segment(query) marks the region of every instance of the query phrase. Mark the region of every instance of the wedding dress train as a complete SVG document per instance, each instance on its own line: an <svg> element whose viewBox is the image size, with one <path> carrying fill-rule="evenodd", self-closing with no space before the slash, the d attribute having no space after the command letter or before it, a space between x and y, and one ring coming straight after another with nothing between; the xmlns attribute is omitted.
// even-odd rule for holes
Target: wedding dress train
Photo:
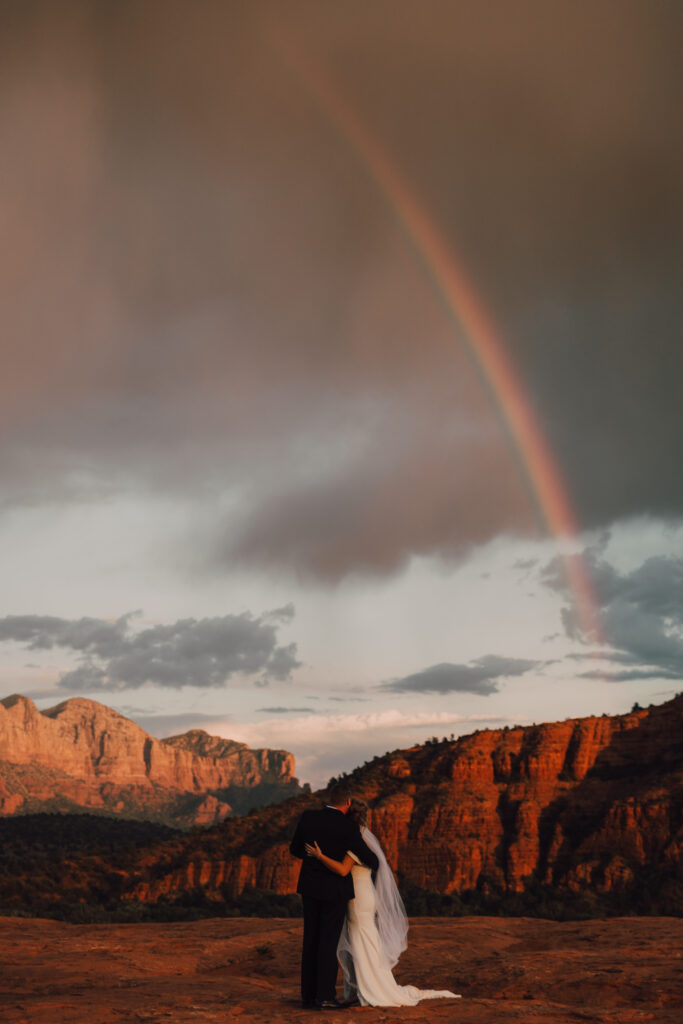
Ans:
<svg viewBox="0 0 683 1024"><path fill-rule="evenodd" d="M351 869L354 886L355 898L349 902L346 918L338 948L338 956L344 975L344 995L347 1000L358 999L361 1005L380 1006L412 1006L425 999L448 998L460 998L455 993L445 990L421 990L414 986L397 984L391 969L397 961L399 952L406 947L407 922L404 917L403 934L397 946L396 937L397 928L394 924L394 934L383 942L376 923L376 893L371 870L357 862ZM364 829L364 839L376 853L370 841L376 838ZM383 868L391 874L381 849L380 874ZM395 899L400 903L397 889ZM392 952L392 943L396 952Z"/></svg>

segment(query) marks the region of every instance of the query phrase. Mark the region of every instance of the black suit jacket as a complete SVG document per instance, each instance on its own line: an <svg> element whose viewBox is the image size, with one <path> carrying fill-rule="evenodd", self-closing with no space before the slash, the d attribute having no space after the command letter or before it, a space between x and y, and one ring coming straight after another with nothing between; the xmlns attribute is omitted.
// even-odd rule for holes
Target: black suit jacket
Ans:
<svg viewBox="0 0 683 1024"><path fill-rule="evenodd" d="M304 896L309 896L323 900L340 900L347 901L354 898L353 881L350 873L344 878L332 871L317 859L306 854L305 844L317 842L322 852L334 860L343 861L347 851L352 851L363 864L376 871L378 867L378 859L362 839L358 826L337 809L326 807L321 809L304 811L300 819L290 846L290 853L303 860L296 891Z"/></svg>

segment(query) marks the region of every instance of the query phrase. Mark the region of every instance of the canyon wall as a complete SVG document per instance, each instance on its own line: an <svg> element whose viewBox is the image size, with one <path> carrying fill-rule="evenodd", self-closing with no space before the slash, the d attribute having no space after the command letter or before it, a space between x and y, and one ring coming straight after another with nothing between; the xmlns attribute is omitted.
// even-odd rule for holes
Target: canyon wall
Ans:
<svg viewBox="0 0 683 1024"><path fill-rule="evenodd" d="M662 705L614 717L602 716L508 729L494 729L388 753L357 769L348 777L356 794L370 804L370 827L378 835L404 893L427 891L455 896L471 893L522 899L541 887L572 900L609 899L622 892L619 912L627 913L634 901L646 913L651 891L662 914L683 911L683 696ZM138 840L116 861L106 840L94 857L72 839L55 877L52 854L23 877L20 835L12 847L12 829L6 829L7 850L15 850L7 878L6 900L99 902L107 891L109 901L229 901L263 889L286 895L295 891L300 862L289 854L289 842L300 812L324 802L325 794L303 793L292 776L293 762L286 752L250 751L241 745L196 731L160 743L118 714L89 701L71 700L42 714L27 700L15 697L0 704L0 754L15 757L0 764L0 804L7 813L45 809L94 809L152 821L217 822L204 830ZM223 820L230 792L250 792L270 778L293 798ZM32 835L49 835L57 857L65 827L53 820L31 825ZM71 818L71 832L88 837L88 824ZM19 879L31 894L22 897Z"/></svg>
<svg viewBox="0 0 683 1024"><path fill-rule="evenodd" d="M371 804L370 828L378 835L402 886L458 894L473 890L521 893L532 880L577 893L625 890L646 872L673 873L683 851L683 696L666 704L616 717L594 717L509 729L495 729L387 754L356 770L350 777L357 794ZM225 823L190 842L167 844L150 853L129 893L137 899L154 901L201 888L212 898L235 897L252 888L294 893L300 862L289 855L288 844L300 811L320 803L321 796L308 796Z"/></svg>

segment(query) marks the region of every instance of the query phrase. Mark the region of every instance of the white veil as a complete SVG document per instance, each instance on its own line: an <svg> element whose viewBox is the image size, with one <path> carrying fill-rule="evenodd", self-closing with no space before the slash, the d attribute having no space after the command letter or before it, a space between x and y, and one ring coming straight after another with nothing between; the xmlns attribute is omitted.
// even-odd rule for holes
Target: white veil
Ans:
<svg viewBox="0 0 683 1024"><path fill-rule="evenodd" d="M361 834L368 847L375 853L379 861L379 867L375 877L376 923L383 950L390 968L395 966L401 954L407 947L408 921L404 905L391 870L380 844L375 835L368 828L361 828ZM345 996L347 999L356 994L356 986L351 943L347 918L344 923L337 950L337 956L343 972Z"/></svg>

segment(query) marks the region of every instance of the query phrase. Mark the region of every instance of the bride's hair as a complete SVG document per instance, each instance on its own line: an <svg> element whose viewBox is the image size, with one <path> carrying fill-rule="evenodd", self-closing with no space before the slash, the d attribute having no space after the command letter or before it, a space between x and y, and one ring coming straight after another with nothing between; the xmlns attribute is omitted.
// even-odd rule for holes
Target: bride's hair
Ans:
<svg viewBox="0 0 683 1024"><path fill-rule="evenodd" d="M353 797L351 803L351 805L347 814L347 818L351 820L361 828L367 826L369 811L369 807L366 801Z"/></svg>

